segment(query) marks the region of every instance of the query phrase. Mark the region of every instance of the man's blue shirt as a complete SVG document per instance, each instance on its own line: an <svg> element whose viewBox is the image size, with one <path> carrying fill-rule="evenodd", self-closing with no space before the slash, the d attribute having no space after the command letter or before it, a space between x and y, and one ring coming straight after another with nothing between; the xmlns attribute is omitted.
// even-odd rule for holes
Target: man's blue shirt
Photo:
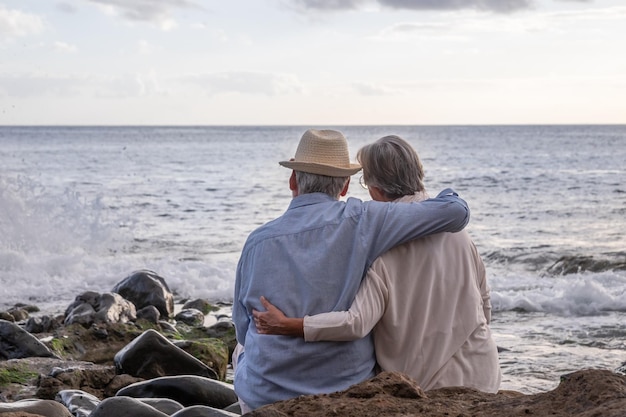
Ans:
<svg viewBox="0 0 626 417"><path fill-rule="evenodd" d="M321 193L305 194L294 198L283 215L252 232L246 241L237 267L233 313L238 342L245 347L245 352L240 356L234 380L237 395L252 408L305 394L329 393L345 389L374 375L375 359L371 337L349 342L326 342L306 343L300 338L258 334L252 320L252 309L263 310L259 298L263 295L288 316L297 317L331 311L347 310L353 301L365 272L376 258L392 247L412 239L440 232L457 232L469 222L469 210L466 203L447 188L436 198L417 203L404 204L363 201L353 198L343 202Z"/></svg>

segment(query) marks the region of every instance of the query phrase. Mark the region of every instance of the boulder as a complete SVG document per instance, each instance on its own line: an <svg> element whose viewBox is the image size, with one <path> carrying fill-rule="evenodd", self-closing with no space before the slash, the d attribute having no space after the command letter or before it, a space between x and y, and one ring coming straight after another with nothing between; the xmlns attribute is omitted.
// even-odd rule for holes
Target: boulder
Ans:
<svg viewBox="0 0 626 417"><path fill-rule="evenodd" d="M147 270L140 270L133 273L114 286L112 291L119 294L126 299L131 301L138 310L151 305L157 308L163 317L168 318L173 315L174 309L173 295L164 279L154 272Z"/></svg>
<svg viewBox="0 0 626 417"><path fill-rule="evenodd" d="M181 310L190 309L196 309L200 311L205 315L209 314L210 312L219 310L219 308L213 305L204 299L196 299L185 302Z"/></svg>
<svg viewBox="0 0 626 417"><path fill-rule="evenodd" d="M58 393L55 400L66 406L71 413L76 417L89 417L90 415L100 402L100 398L81 390L74 389L72 390L63 390Z"/></svg>
<svg viewBox="0 0 626 417"><path fill-rule="evenodd" d="M184 375L182 376L174 376L162 377L135 383L123 388L117 392L116 396L127 396L137 398L170 398L180 403L186 407L197 405L204 405L220 409L227 407L238 401L237 396L232 385L227 383L199 376Z"/></svg>
<svg viewBox="0 0 626 417"><path fill-rule="evenodd" d="M65 310L65 319L64 323L66 326L77 323L87 326L96 323L124 323L136 320L136 312L135 305L118 294L114 292L100 294L92 291L88 291L83 293L76 297L74 302Z"/></svg>
<svg viewBox="0 0 626 417"><path fill-rule="evenodd" d="M203 325L205 320L205 315L199 310L191 308L181 310L178 314L175 315L175 320L179 321L193 327L199 327Z"/></svg>
<svg viewBox="0 0 626 417"><path fill-rule="evenodd" d="M194 375L217 379L217 373L212 369L193 356L176 346L165 337L156 331L150 329L144 332L116 354L113 360L119 373L125 373L142 378L147 379L165 376L180 375Z"/></svg>
<svg viewBox="0 0 626 417"><path fill-rule="evenodd" d="M60 321L56 318L51 316L45 315L46 316L34 317L30 317L25 324L24 329L30 333L47 333L59 328L62 324L62 320Z"/></svg>
<svg viewBox="0 0 626 417"><path fill-rule="evenodd" d="M151 305L144 307L137 311L137 319L142 319L155 324L159 322L161 315L159 311L155 306Z"/></svg>
<svg viewBox="0 0 626 417"><path fill-rule="evenodd" d="M0 320L0 359L12 359L32 357L57 357L48 347L31 334L23 329L18 325L12 322L4 320Z"/></svg>
<svg viewBox="0 0 626 417"><path fill-rule="evenodd" d="M218 409L211 407L199 405L188 407L175 413L170 417L239 417L240 415L220 409Z"/></svg>
<svg viewBox="0 0 626 417"><path fill-rule="evenodd" d="M73 417L70 411L63 405L55 401L51 400L27 399L29 400L22 400L11 403L0 403L0 415L11 413L18 415L32 415L46 417Z"/></svg>
<svg viewBox="0 0 626 417"><path fill-rule="evenodd" d="M121 396L119 397L112 397L102 400L91 414L90 417L169 417L169 415L160 411L153 407L137 399L128 397Z"/></svg>
<svg viewBox="0 0 626 417"><path fill-rule="evenodd" d="M138 398L136 399L170 416L183 409L184 409L184 406L178 402L174 400L166 398Z"/></svg>

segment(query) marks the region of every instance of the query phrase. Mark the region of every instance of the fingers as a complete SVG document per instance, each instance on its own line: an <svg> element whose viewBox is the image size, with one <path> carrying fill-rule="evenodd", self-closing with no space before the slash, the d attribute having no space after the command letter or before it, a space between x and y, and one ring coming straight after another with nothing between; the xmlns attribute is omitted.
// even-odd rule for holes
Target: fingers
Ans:
<svg viewBox="0 0 626 417"><path fill-rule="evenodd" d="M261 296L260 299L261 303L266 310L270 310L269 309L274 306L263 296Z"/></svg>

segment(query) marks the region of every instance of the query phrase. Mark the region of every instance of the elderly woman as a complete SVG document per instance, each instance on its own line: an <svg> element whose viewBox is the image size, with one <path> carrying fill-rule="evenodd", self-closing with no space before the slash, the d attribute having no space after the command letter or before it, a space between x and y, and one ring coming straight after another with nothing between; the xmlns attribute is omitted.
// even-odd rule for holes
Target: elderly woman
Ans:
<svg viewBox="0 0 626 417"><path fill-rule="evenodd" d="M364 337L373 329L377 363L382 370L403 372L415 379L424 390L454 386L470 387L486 392L498 392L501 380L497 348L490 331L491 305L484 265L476 248L466 231L455 233L440 233L405 243L390 250L375 260L366 275L349 311L331 312L298 318L288 318L265 298L260 299L267 311L254 313L258 333L288 335L304 337L307 342L322 341L346 341ZM412 202L428 198L423 183L423 169L417 153L407 142L396 136L386 136L360 150L357 158L363 168L362 185L367 188L372 199L379 201Z"/></svg>

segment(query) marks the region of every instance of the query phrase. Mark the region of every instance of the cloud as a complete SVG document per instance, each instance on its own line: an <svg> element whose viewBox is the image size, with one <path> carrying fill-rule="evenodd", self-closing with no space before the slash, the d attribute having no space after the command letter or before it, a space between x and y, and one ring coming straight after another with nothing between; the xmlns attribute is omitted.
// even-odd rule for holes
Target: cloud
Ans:
<svg viewBox="0 0 626 417"><path fill-rule="evenodd" d="M39 33L44 30L44 23L43 19L36 15L22 12L18 10L9 10L0 4L0 38L7 37L26 36Z"/></svg>
<svg viewBox="0 0 626 417"><path fill-rule="evenodd" d="M59 41L55 41L53 45L53 48L57 51L68 53L73 53L77 51L77 47L74 45Z"/></svg>
<svg viewBox="0 0 626 417"><path fill-rule="evenodd" d="M309 11L313 10L324 11L331 11L354 10L366 5L371 4L394 9L411 10L448 10L471 9L501 13L509 13L514 11L532 8L535 0L369 0L293 0L288 3L293 7L302 11ZM586 1L584 0L569 0L572 1Z"/></svg>
<svg viewBox="0 0 626 417"><path fill-rule="evenodd" d="M381 96L394 95L402 93L402 91L397 89L391 88L387 86L375 84L360 82L354 82L352 85L355 90L361 95L368 96Z"/></svg>
<svg viewBox="0 0 626 417"><path fill-rule="evenodd" d="M25 74L13 75L7 74L5 75L0 75L0 96L6 96L18 98L26 98L46 96L68 97L77 95L79 91L79 87L83 82L70 76L43 75L39 74Z"/></svg>
<svg viewBox="0 0 626 417"><path fill-rule="evenodd" d="M365 0L294 0L285 2L288 6L304 12L308 10L333 11L350 10L357 9L362 5L366 3Z"/></svg>
<svg viewBox="0 0 626 417"><path fill-rule="evenodd" d="M61 2L57 3L56 8L60 11L70 14L76 13L78 9L75 5L68 3L64 2Z"/></svg>
<svg viewBox="0 0 626 417"><path fill-rule="evenodd" d="M189 75L180 80L185 84L190 84L206 92L207 94L214 95L222 93L232 93L274 96L302 92L303 88L296 76L285 74L278 74L257 72L238 71L234 72L229 72Z"/></svg>
<svg viewBox="0 0 626 417"><path fill-rule="evenodd" d="M79 97L120 98L136 97L163 94L164 92L159 85L156 73L152 71L146 74L123 74L114 76L93 74L48 74L38 73L0 74L0 97L8 97L22 99L40 99L52 97L62 99Z"/></svg>
<svg viewBox="0 0 626 417"><path fill-rule="evenodd" d="M503 13L507 13L519 10L531 8L533 5L533 0L377 0L381 5L396 9L421 10L446 10L473 9Z"/></svg>
<svg viewBox="0 0 626 417"><path fill-rule="evenodd" d="M176 27L176 23L172 16L173 12L178 9L203 9L198 3L192 0L83 0L88 2L97 4L104 7L112 13L121 16L127 20L153 23L158 25L164 30L168 30Z"/></svg>

